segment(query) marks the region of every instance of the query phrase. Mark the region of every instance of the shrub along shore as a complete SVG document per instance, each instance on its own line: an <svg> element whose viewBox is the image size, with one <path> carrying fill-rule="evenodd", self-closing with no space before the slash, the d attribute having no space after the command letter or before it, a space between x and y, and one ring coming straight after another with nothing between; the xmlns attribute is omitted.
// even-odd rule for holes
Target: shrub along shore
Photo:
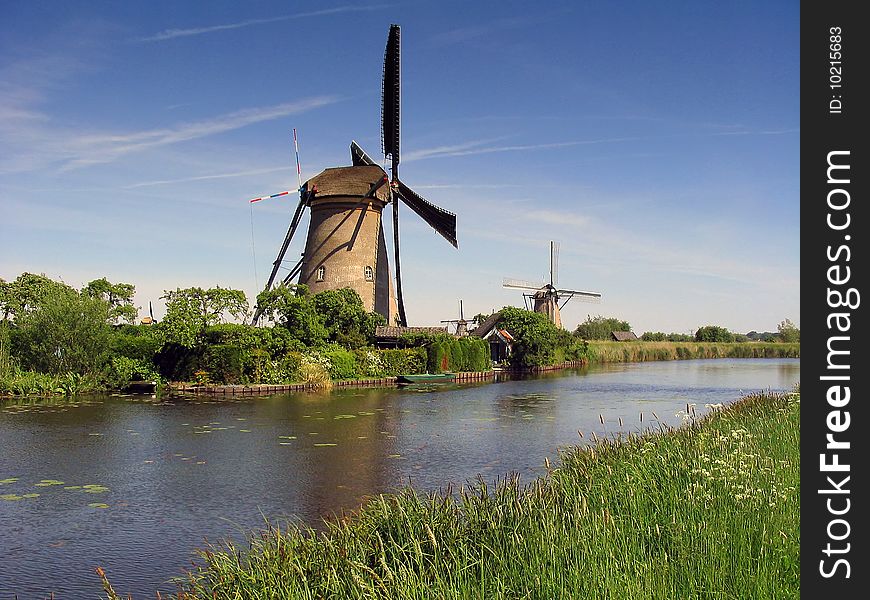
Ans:
<svg viewBox="0 0 870 600"><path fill-rule="evenodd" d="M799 598L799 479L800 393L752 395L695 420L690 406L685 426L675 429L666 427L617 439L598 439L588 446L567 448L546 475L526 485L512 478L491 486L482 481L445 494L421 495L412 489L371 498L354 514L328 522L323 533L300 525L272 526L252 537L248 549L229 545L201 550L200 565L179 582L178 599L311 598L611 598L616 599ZM120 599L100 569L107 598Z"/></svg>

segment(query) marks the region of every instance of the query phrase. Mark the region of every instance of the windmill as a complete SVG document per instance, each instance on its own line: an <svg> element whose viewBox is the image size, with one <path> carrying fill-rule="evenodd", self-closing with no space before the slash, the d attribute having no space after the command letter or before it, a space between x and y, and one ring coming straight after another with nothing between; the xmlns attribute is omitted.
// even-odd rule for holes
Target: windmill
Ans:
<svg viewBox="0 0 870 600"><path fill-rule="evenodd" d="M464 318L462 301L460 298L459 303L459 313L460 315L459 319L443 320L442 319L441 323L452 323L456 324L456 330L455 335L459 336L463 336L467 335L468 331L467 327L468 323Z"/></svg>
<svg viewBox="0 0 870 600"><path fill-rule="evenodd" d="M382 147L385 159L391 158L391 178L354 140L350 144L352 166L327 169L299 186L299 202L265 288L270 290L283 263L285 254L298 227L305 209L310 208L310 222L305 248L301 258L283 279L282 284L288 284L298 275L298 283L307 285L312 292L349 287L358 292L367 310L377 312L385 317L388 324L407 325L402 289L399 242L399 205L403 202L456 248L456 215L432 204L405 185L397 176L400 157L400 27L394 24L390 27L385 53L382 86ZM395 289L391 282L382 218L383 208L392 203L393 243L395 270ZM263 312L258 306L252 319L255 324Z"/></svg>
<svg viewBox="0 0 870 600"><path fill-rule="evenodd" d="M503 288L530 290L523 294L527 310L530 304L535 312L546 314L557 327L562 327L560 311L568 301L575 297L579 300L590 302L599 302L602 296L600 292L593 292L558 288L558 279L557 275L558 265L558 246L555 241L550 241L550 259L549 282L540 284L507 278L503 280Z"/></svg>

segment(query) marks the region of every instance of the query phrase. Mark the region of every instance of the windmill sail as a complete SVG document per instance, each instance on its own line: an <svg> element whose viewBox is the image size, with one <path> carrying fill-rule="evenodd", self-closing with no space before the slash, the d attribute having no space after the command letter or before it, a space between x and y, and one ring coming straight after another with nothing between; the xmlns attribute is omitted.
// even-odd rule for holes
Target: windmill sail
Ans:
<svg viewBox="0 0 870 600"><path fill-rule="evenodd" d="M414 212L422 218L450 243L455 247L459 247L456 236L456 215L429 202L412 190L402 182L397 179L398 195Z"/></svg>
<svg viewBox="0 0 870 600"><path fill-rule="evenodd" d="M400 72L400 27L394 23L390 28L385 54L383 78L382 127L382 146L384 155L392 157L393 166L399 163L400 130L400 101L401 95Z"/></svg>

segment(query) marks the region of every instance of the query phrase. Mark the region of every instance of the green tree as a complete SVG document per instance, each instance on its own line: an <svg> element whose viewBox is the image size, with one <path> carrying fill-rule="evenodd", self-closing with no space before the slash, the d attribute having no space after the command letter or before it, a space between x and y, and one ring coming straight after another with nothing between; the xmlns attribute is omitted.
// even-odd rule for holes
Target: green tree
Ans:
<svg viewBox="0 0 870 600"><path fill-rule="evenodd" d="M308 287L304 285L282 286L260 293L257 298L257 303L263 310L263 315L277 325L287 330L293 338L298 340L307 346L317 346L322 344L328 339L328 331L320 315L315 308L308 291Z"/></svg>
<svg viewBox="0 0 870 600"><path fill-rule="evenodd" d="M778 325L778 338L783 342L790 342L788 343L800 342L800 329L792 322L788 319L786 319Z"/></svg>
<svg viewBox="0 0 870 600"><path fill-rule="evenodd" d="M112 324L117 324L119 321L134 324L138 315L138 310L133 304L133 297L135 293L135 285L127 283L111 283L105 277L90 282L81 290L82 294L95 298L100 298L109 305L109 319Z"/></svg>
<svg viewBox="0 0 870 600"><path fill-rule="evenodd" d="M44 275L38 275L25 272L19 275L15 281L7 282L0 280L0 312L2 312L2 320L12 320L40 308L46 301L55 299L57 294L75 295L76 291L66 284L52 280Z"/></svg>
<svg viewBox="0 0 870 600"><path fill-rule="evenodd" d="M106 364L111 330L107 323L109 307L103 300L79 294L73 290L49 285L50 290L43 294L38 305L33 309L16 315L13 345L23 368L55 374L71 372L82 374L98 373Z"/></svg>
<svg viewBox="0 0 870 600"><path fill-rule="evenodd" d="M548 365L556 362L556 354L559 338L558 329L544 314L513 307L504 307L501 312L499 320L499 326L507 330L514 338L510 359L512 364L523 367Z"/></svg>
<svg viewBox="0 0 870 600"><path fill-rule="evenodd" d="M734 334L725 328L719 326L709 325L699 328L695 334L695 341L702 342L734 342L735 338Z"/></svg>
<svg viewBox="0 0 870 600"><path fill-rule="evenodd" d="M248 311L248 304L245 293L240 290L227 289L219 287L207 289L196 287L166 291L162 297L166 302L166 313L163 319L157 326L164 342L177 344L189 348L197 346L201 341L203 333L208 326L224 322L228 316L238 319L244 319Z"/></svg>
<svg viewBox="0 0 870 600"><path fill-rule="evenodd" d="M385 319L377 313L366 311L363 303L357 292L349 287L335 290L328 290L317 293L311 299L315 310L326 328L328 339L348 348L353 349L367 345L373 338L376 326L386 323Z"/></svg>
<svg viewBox="0 0 870 600"><path fill-rule="evenodd" d="M574 335L587 340L610 340L612 331L630 331L632 326L626 321L615 318L606 318L600 315L593 317L587 314L587 319L575 329Z"/></svg>

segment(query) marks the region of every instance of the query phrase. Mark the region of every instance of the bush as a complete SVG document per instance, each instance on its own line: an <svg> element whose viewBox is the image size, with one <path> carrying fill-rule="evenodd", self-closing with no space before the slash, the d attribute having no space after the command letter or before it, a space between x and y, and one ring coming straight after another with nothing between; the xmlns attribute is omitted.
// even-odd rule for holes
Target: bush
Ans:
<svg viewBox="0 0 870 600"><path fill-rule="evenodd" d="M206 370L214 383L231 384L241 384L244 370L244 357L249 355L238 347L230 344L215 344L207 347L200 363L200 368Z"/></svg>
<svg viewBox="0 0 870 600"><path fill-rule="evenodd" d="M513 335L515 339L510 358L511 365L518 367L529 367L549 365L556 363L556 351L558 344L559 329L543 314L513 307L505 307L501 311L500 325Z"/></svg>
<svg viewBox="0 0 870 600"><path fill-rule="evenodd" d="M390 377L405 374L418 374L427 372L427 353L425 348L386 349L377 351L383 364L384 376Z"/></svg>
<svg viewBox="0 0 870 600"><path fill-rule="evenodd" d="M334 349L323 353L329 362L328 372L332 380L341 380L354 379L358 377L356 359L354 353L350 351L342 349Z"/></svg>
<svg viewBox="0 0 870 600"><path fill-rule="evenodd" d="M734 334L722 327L712 325L708 325L698 329L695 335L695 341L702 342L734 342Z"/></svg>
<svg viewBox="0 0 870 600"><path fill-rule="evenodd" d="M610 340L612 331L630 331L632 326L626 321L620 320L616 318L606 318L599 315L595 317L587 316L587 319L576 328L574 334L584 339L591 340Z"/></svg>
<svg viewBox="0 0 870 600"><path fill-rule="evenodd" d="M372 378L381 378L386 376L386 368L381 354L371 349L363 348L354 350L354 355L356 363L358 376Z"/></svg>
<svg viewBox="0 0 870 600"><path fill-rule="evenodd" d="M149 361L121 356L115 356L111 359L107 384L112 388L119 389L124 387L132 381L139 380L159 380L160 378L153 364Z"/></svg>

